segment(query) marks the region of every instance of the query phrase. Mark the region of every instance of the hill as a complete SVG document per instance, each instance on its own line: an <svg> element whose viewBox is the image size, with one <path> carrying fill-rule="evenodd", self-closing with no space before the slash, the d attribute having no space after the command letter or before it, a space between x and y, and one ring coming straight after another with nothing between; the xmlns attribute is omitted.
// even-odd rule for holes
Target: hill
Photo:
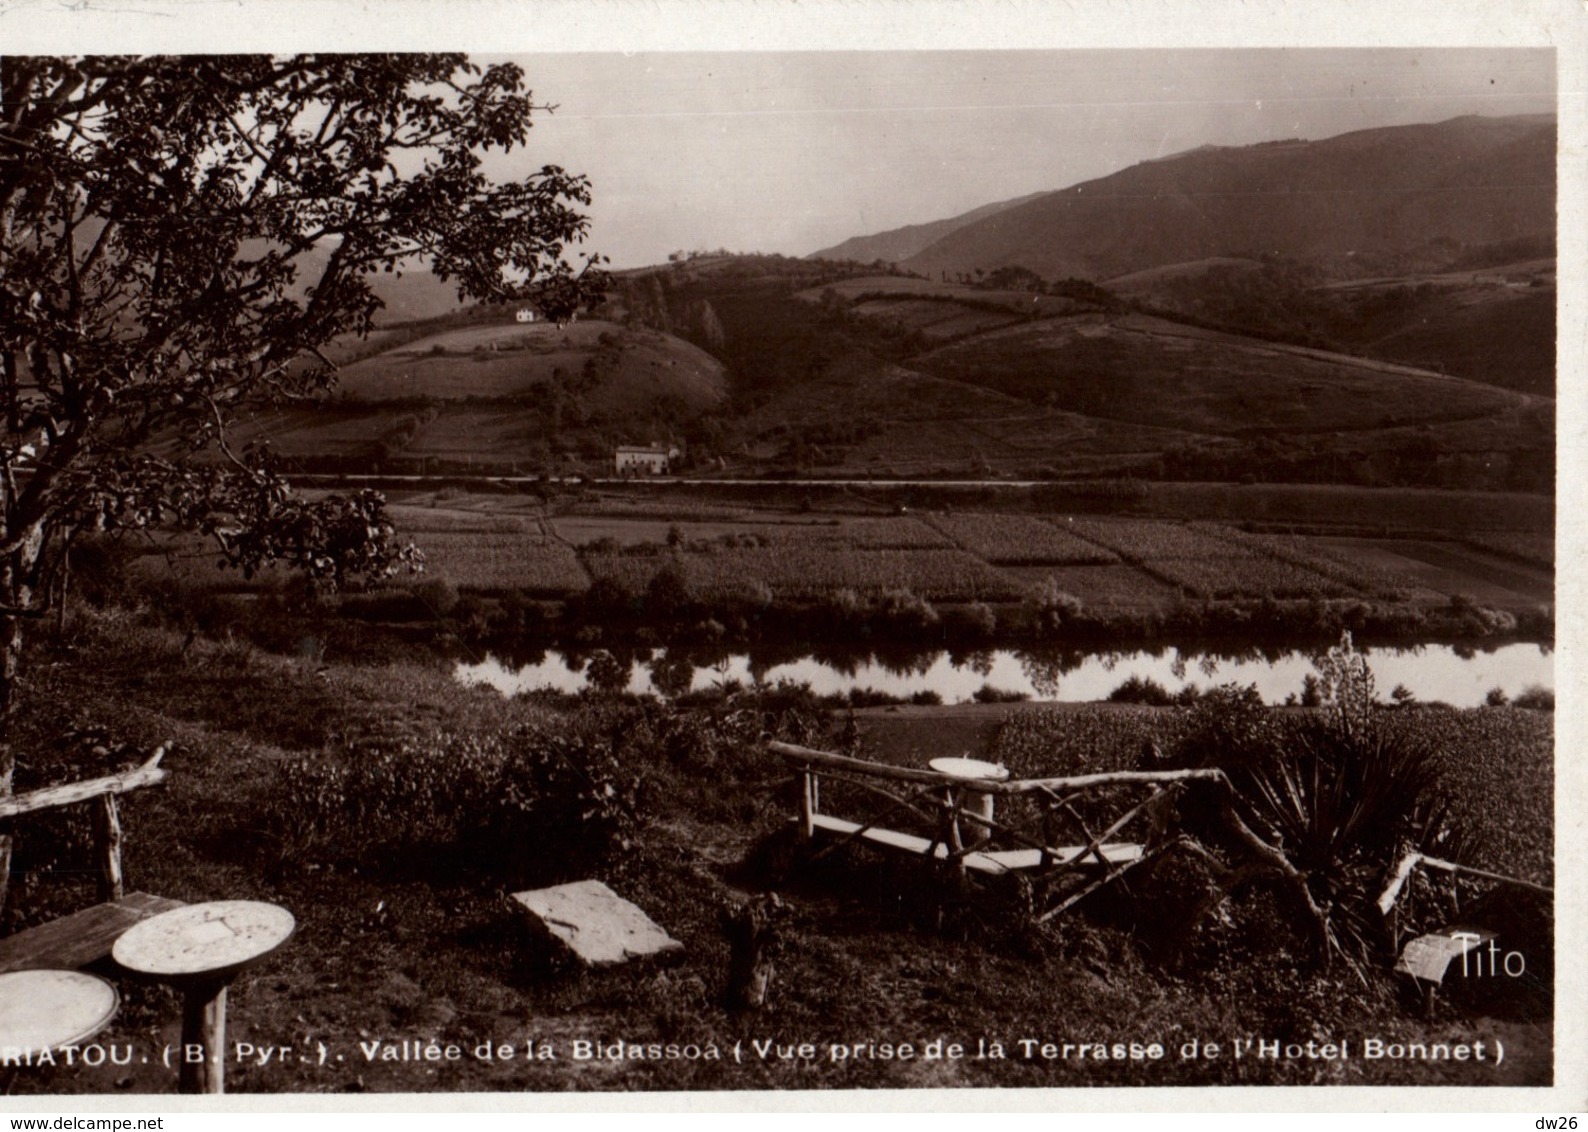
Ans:
<svg viewBox="0 0 1588 1132"><path fill-rule="evenodd" d="M1320 141L1205 148L1149 162L1026 202L959 226L901 264L919 275L952 277L1018 264L1050 279L1072 276L1100 280L1211 257L1272 255L1321 262L1335 279L1443 266L1475 246L1527 238L1551 241L1554 228L1556 127L1554 116L1468 117L1438 123L1359 131Z"/></svg>
<svg viewBox="0 0 1588 1132"><path fill-rule="evenodd" d="M1549 258L1480 266L1510 249L1501 244L1464 257L1470 265L1461 271L1428 272L1328 283L1318 267L1291 262L1215 259L1151 269L1107 281L1108 288L1141 308L1206 325L1414 366L1522 392L1555 396L1555 261Z"/></svg>
<svg viewBox="0 0 1588 1132"><path fill-rule="evenodd" d="M921 224L906 226L877 234L852 238L834 246L813 253L807 258L864 263L893 263L911 258L939 240L962 227L1034 200L1046 194L1038 193L1011 200L993 203L947 219Z"/></svg>
<svg viewBox="0 0 1588 1132"><path fill-rule="evenodd" d="M720 406L728 391L723 365L703 351L669 334L597 320L568 324L519 324L510 320L451 327L389 347L344 367L336 391L313 406L284 408L243 422L236 431L241 443L268 442L276 453L303 471L403 471L565 472L604 469L616 443L671 439L679 428Z"/></svg>
<svg viewBox="0 0 1588 1132"><path fill-rule="evenodd" d="M708 267L677 265L624 282L636 312L680 326L692 311L711 310L732 389L726 409L692 448L738 473L1054 478L1120 476L1154 479L1412 486L1549 492L1553 483L1553 400L1415 364L1308 343L1289 322L1242 333L1136 307L1104 288L1071 279L1051 284L1014 275L1035 290L961 284L798 261L760 257ZM1254 262L1204 264L1135 281L1147 292L1220 269L1261 282L1281 266ZM1536 353L1553 345L1537 325L1519 323L1500 334L1494 349ZM1294 279L1298 290L1351 305L1303 272ZM1362 334L1381 338L1405 321L1362 322ZM1372 289L1402 280L1363 281L1361 303L1372 305ZM1542 289L1513 285L1512 294Z"/></svg>
<svg viewBox="0 0 1588 1132"><path fill-rule="evenodd" d="M560 376L582 374L587 368L603 370L585 392L594 406L638 408L662 398L673 398L697 412L719 404L726 390L721 364L699 349L679 339L651 331L627 332L612 322L588 320L566 325L501 323L444 330L361 360L342 370L336 396L343 401L372 402L421 399L443 400L515 398Z"/></svg>

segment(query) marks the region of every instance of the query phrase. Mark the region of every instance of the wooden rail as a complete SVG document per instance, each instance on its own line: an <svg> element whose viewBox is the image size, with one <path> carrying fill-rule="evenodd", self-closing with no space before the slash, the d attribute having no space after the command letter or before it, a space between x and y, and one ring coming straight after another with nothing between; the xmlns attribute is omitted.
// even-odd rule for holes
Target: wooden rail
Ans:
<svg viewBox="0 0 1588 1132"><path fill-rule="evenodd" d="M122 855L124 836L117 799L120 794L164 782L170 773L159 765L168 749L168 743L159 747L145 763L125 772L0 798L0 824L20 816L69 805L91 803L92 834L98 866L97 885L99 904L69 916L0 939L0 971L49 966L75 967L103 959L115 937L138 920L179 905L167 898L125 891ZM0 828L0 908L9 890L12 834L8 828Z"/></svg>
<svg viewBox="0 0 1588 1132"><path fill-rule="evenodd" d="M141 766L122 773L36 790L29 793L0 798L0 820L42 810L103 797L111 798L115 795L162 782L170 773L158 766L169 746L164 744Z"/></svg>
<svg viewBox="0 0 1588 1132"><path fill-rule="evenodd" d="M1216 767L1162 771L1119 771L1077 776L1004 780L979 780L974 783L976 793L1013 795L1121 784L1164 784L1194 781L1203 781L1229 784L1226 775ZM768 743L768 748L791 762L853 772L870 776L931 785L965 787L966 779L935 771L877 763L774 740Z"/></svg>
<svg viewBox="0 0 1588 1132"><path fill-rule="evenodd" d="M1474 876L1507 884L1552 896L1554 892L1551 888L1517 878L1432 857L1419 852L1411 852L1402 858L1394 873L1391 881L1379 898L1378 905L1381 912L1387 915L1393 907L1412 871L1419 865L1444 871Z"/></svg>
<svg viewBox="0 0 1588 1132"><path fill-rule="evenodd" d="M824 834L835 839L816 858L857 841L954 865L960 871L991 875L1024 873L1061 886L1051 906L1037 917L1042 922L1063 912L1087 895L1186 840L1184 836L1159 839L1149 834L1150 845L1119 839L1129 824L1146 818L1153 806L1194 781L1218 784L1228 793L1229 779L1218 769L1107 772L1083 775L1009 780L969 778L936 770L895 766L769 739L767 748L790 763L799 784L797 828L807 841ZM1096 833L1070 804L1079 797L1111 787L1145 788L1147 796L1133 803L1124 799L1120 812ZM883 796L883 809L854 820L822 812L821 778ZM1044 812L1041 832L1027 831L994 817L990 802L985 810L970 800L982 796L1033 799ZM1058 844L1048 826L1049 815L1063 812L1080 832L1076 845ZM884 828L883 819L905 810L925 824L920 833ZM964 829L980 829L981 837L963 836ZM1015 843L1016 848L993 848L998 841Z"/></svg>

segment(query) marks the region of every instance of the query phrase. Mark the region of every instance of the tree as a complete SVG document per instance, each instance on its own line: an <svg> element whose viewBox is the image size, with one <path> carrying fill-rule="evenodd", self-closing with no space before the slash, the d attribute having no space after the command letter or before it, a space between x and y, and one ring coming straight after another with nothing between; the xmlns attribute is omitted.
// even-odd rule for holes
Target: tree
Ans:
<svg viewBox="0 0 1588 1132"><path fill-rule="evenodd" d="M482 172L482 156L524 144L535 106L515 65L479 68L460 55L381 56L0 58L0 501L0 795L11 790L13 762L8 724L15 706L24 622L43 613L73 534L179 521L213 536L226 560L248 571L282 558L330 585L353 573L386 574L405 561L378 495L367 491L308 503L292 493L265 449L235 451L226 441L228 426L253 408L315 397L331 387L335 371L320 349L339 334L368 332L381 305L370 276L426 266L466 298L533 302L557 318L596 296L604 280L593 255L576 272L563 255L586 234L587 181L550 165L519 182L495 183Z"/></svg>

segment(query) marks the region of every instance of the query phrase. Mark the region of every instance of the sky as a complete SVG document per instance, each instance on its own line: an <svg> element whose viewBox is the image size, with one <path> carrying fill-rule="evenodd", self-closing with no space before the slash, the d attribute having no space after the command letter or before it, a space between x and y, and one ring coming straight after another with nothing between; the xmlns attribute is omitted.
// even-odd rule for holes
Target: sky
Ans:
<svg viewBox="0 0 1588 1132"><path fill-rule="evenodd" d="M804 255L853 237L953 216L985 204L1068 186L1199 145L1241 145L1282 138L1318 139L1368 127L1439 121L1465 114L1501 115L1552 111L1556 104L1555 55L1550 49L1232 49L565 53L516 56L537 99L557 108L536 116L528 148L492 165L501 177L549 163L588 175L594 189L588 249L604 254L619 268L662 262L672 251L726 249Z"/></svg>

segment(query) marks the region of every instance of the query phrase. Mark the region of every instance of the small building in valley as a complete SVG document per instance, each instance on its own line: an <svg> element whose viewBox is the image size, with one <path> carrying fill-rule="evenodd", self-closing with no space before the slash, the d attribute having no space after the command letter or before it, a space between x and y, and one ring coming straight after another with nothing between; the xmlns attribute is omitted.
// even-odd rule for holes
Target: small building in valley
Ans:
<svg viewBox="0 0 1588 1132"><path fill-rule="evenodd" d="M669 471L670 463L680 455L677 447L666 447L656 444L646 446L618 446L615 453L615 470L617 475L663 475Z"/></svg>
<svg viewBox="0 0 1588 1132"><path fill-rule="evenodd" d="M536 321L536 313L533 308L525 307L519 309L516 313L516 321L519 323L532 323Z"/></svg>

